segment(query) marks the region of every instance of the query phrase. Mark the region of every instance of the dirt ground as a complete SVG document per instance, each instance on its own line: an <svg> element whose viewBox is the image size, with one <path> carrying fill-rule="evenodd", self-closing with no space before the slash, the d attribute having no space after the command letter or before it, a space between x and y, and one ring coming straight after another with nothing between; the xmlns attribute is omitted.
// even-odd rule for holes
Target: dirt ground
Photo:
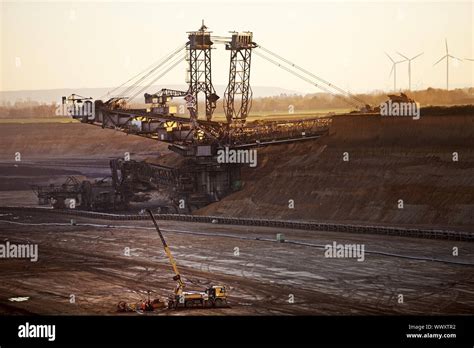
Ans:
<svg viewBox="0 0 474 348"><path fill-rule="evenodd" d="M162 221L160 225L188 286L188 290L203 290L211 284L222 284L228 287L231 308L183 311L162 310L148 315L270 315L275 314L298 315L363 314L468 314L474 312L474 265L470 266L381 255L374 252L386 252L400 255L459 262L473 262L474 244L466 242L429 240L391 236L389 244L386 236L363 235L329 232L314 232L278 229ZM0 261L0 312L7 314L116 314L115 307L119 300L135 303L146 297L146 291L151 289L153 297L166 297L174 289L173 272L150 221L115 222L77 218L77 226L70 226L70 217L44 214L4 213L0 217L0 238L1 242L38 244L38 261L12 259ZM361 243L365 245L365 260L360 262L356 259L326 258L323 246L335 242L344 244ZM283 233L286 240L310 243L315 247L276 242L276 233ZM26 302L10 302L12 297L30 297ZM459 256L452 256L453 246L459 247ZM129 248L130 256L125 256L125 248ZM403 303L399 303L399 294L403 295ZM75 296L75 303L70 303L71 295ZM46 223L64 224L60 225L43 225Z"/></svg>
<svg viewBox="0 0 474 348"><path fill-rule="evenodd" d="M209 224L198 224L167 221L160 223L190 290L203 290L211 284L223 284L228 287L231 308L183 311L161 311L147 315L247 315L420 314L471 314L474 310L474 266L458 263L474 263L474 244L463 242L329 232L318 232ZM199 214L382 224L397 226L405 225L471 231L474 225L474 153L472 147L473 117L458 116L453 119L443 118L399 122L343 118L336 120L328 136L316 141L258 149L257 169L244 168L243 190L201 210ZM156 233L148 221L116 222L77 218L78 226L69 225L71 217L61 215L0 212L0 243L38 243L39 258L37 262L13 259L0 259L0 312L7 314L115 314L118 301L137 302L146 297L146 291L151 289L153 297L166 297L174 290L172 272ZM81 124L7 124L0 129L0 206L36 206L36 198L30 185L61 183L70 175L98 180L109 174L108 161L129 151L134 159L169 155L165 144ZM352 258L325 258L324 245L334 243L365 245L365 260L360 262ZM287 240L312 244L277 243L276 233L283 233ZM459 151L460 162L451 162L452 151ZM405 209L399 210L396 205L399 198L405 199ZM349 152L350 162L342 162L342 152ZM29 297L25 302L11 302L14 297ZM22 161L14 162L14 154L21 151ZM288 209L288 199L294 199L295 209ZM459 256L452 256L453 248L459 248ZM131 257L124 254L125 248L131 248Z"/></svg>
<svg viewBox="0 0 474 348"><path fill-rule="evenodd" d="M129 135L109 129L78 123L50 123L46 124L36 123L14 124L0 124L0 160L14 162L16 153L20 152L22 161L26 162L40 159L55 160L72 158L81 159L108 159L118 157L123 157L125 152L129 152L132 159L136 159L135 155L142 156L168 152L167 144L142 137Z"/></svg>

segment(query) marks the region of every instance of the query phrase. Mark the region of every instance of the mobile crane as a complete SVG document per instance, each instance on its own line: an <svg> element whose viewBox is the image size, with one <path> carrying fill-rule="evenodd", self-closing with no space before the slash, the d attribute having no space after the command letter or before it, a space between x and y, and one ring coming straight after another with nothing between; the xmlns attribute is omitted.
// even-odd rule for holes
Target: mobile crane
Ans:
<svg viewBox="0 0 474 348"><path fill-rule="evenodd" d="M187 308L193 308L228 307L227 300L227 294L225 286L219 285L211 286L203 292L195 291L184 291L185 285L182 279L175 261L160 229L151 210L147 209L147 211L150 216L162 242L165 252L170 262L175 275L173 276L173 280L177 282L174 294L169 297L168 304L168 309Z"/></svg>

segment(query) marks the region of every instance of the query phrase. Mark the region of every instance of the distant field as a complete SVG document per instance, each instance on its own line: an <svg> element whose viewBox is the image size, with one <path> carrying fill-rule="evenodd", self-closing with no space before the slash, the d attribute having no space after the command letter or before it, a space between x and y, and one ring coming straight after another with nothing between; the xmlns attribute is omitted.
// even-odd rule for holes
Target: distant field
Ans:
<svg viewBox="0 0 474 348"><path fill-rule="evenodd" d="M0 118L0 123L3 124L21 124L44 123L76 123L80 121L78 121L68 117L60 117L56 116L58 117L49 117L27 118Z"/></svg>

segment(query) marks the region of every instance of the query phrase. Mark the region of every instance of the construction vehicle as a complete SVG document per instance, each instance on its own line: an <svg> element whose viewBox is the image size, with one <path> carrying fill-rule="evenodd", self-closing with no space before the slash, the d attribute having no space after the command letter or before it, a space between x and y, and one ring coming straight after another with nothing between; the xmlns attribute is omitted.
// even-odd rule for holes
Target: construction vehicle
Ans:
<svg viewBox="0 0 474 348"><path fill-rule="evenodd" d="M417 102L413 99L409 97L404 93L401 92L400 95L392 94L387 95L388 99L384 102L378 106L377 106L371 110L379 114L380 114L382 104L389 103L393 105L398 103L399 107L402 104L415 103Z"/></svg>
<svg viewBox="0 0 474 348"><path fill-rule="evenodd" d="M110 209L121 210L128 208L128 197L121 196L119 191L115 189L110 181L105 178L92 182L88 180L81 181L77 178L73 176L69 176L63 184L59 185L52 184L43 186L33 185L32 188L38 198L39 205L50 205L56 209L75 209L82 210L105 211Z"/></svg>
<svg viewBox="0 0 474 348"><path fill-rule="evenodd" d="M389 100L393 103L399 103L397 104L404 103L415 103L415 99L414 101L413 99L408 97L405 93L400 93L400 95L394 95L396 94L388 95Z"/></svg>
<svg viewBox="0 0 474 348"><path fill-rule="evenodd" d="M174 272L173 280L177 283L174 293L169 297L168 304L168 309L189 308L200 308L223 307L228 307L227 298L227 292L225 286L219 285L215 285L210 287L203 292L195 291L184 291L185 285L182 279L175 261L160 229L151 210L146 209L150 216L162 242L165 252L170 262Z"/></svg>

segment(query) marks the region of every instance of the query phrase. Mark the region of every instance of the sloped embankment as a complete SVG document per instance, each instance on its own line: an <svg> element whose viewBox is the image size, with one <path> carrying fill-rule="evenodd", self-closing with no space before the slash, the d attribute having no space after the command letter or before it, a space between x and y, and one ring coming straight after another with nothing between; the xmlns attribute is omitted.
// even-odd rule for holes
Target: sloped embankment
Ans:
<svg viewBox="0 0 474 348"><path fill-rule="evenodd" d="M422 116L419 121L401 117L385 118L377 116L354 116L335 116L329 135L318 140L295 144L270 146L258 150L258 166L254 169L246 167L243 171L244 186L242 190L198 211L197 214L268 218L297 219L344 222L377 223L404 225L421 225L431 227L459 227L472 230L474 222L474 115ZM459 153L459 162L453 162L453 152ZM401 198L404 204L403 209L398 209L398 202ZM288 200L294 200L294 209L288 207ZM349 161L343 161L344 152L348 153Z"/></svg>
<svg viewBox="0 0 474 348"><path fill-rule="evenodd" d="M95 126L78 123L14 123L0 125L0 160L13 160L16 152L20 152L23 160L34 160L43 158L52 159L64 157L74 158L94 158L123 157L125 152L129 152L132 156L136 154L155 154L159 151L166 151L167 144L141 137L128 135L120 132Z"/></svg>

